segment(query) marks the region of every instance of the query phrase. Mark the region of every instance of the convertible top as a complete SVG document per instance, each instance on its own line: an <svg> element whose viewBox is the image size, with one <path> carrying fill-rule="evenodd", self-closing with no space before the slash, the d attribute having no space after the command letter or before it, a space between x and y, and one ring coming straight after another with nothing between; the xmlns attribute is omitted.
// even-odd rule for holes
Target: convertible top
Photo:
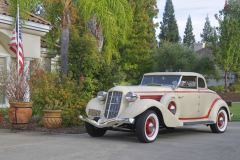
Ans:
<svg viewBox="0 0 240 160"><path fill-rule="evenodd" d="M204 79L205 79L201 74L193 72L154 72L150 73L143 74L145 75L173 75L188 76L195 76L200 77Z"/></svg>

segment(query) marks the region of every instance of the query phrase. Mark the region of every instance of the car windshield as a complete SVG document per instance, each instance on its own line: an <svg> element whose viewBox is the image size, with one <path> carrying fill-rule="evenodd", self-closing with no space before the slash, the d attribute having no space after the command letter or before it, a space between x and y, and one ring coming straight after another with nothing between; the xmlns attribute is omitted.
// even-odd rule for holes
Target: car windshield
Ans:
<svg viewBox="0 0 240 160"><path fill-rule="evenodd" d="M145 76L144 76L142 80L141 85L146 86L171 86L176 87L180 79L180 75L147 75Z"/></svg>

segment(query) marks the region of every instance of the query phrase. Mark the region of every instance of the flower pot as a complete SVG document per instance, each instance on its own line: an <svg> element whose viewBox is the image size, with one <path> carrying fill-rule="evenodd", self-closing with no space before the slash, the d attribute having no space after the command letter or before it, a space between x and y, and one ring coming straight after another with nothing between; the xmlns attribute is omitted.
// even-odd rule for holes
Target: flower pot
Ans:
<svg viewBox="0 0 240 160"><path fill-rule="evenodd" d="M21 124L28 124L31 119L32 115L32 102L10 102L10 106L8 114L9 114L9 118L10 122L14 125Z"/></svg>
<svg viewBox="0 0 240 160"><path fill-rule="evenodd" d="M59 110L44 110L43 122L43 126L46 128L52 129L61 127L62 120L61 113L63 111Z"/></svg>

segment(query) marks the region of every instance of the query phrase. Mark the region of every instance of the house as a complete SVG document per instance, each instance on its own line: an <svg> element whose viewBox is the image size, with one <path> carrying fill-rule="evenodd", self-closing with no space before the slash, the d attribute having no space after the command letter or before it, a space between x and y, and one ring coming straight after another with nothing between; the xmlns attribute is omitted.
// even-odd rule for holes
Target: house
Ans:
<svg viewBox="0 0 240 160"><path fill-rule="evenodd" d="M29 14L28 18L24 21L22 28L23 45L25 60L25 67L26 67L30 66L32 61L37 59L41 61L41 51L42 53L41 44L41 39L45 34L49 32L51 28L51 24L47 21L42 18L31 13L27 13ZM2 71L9 70L10 65L12 61L16 58L15 54L10 50L8 44L9 46L10 39L12 35L14 20L14 18L10 16L8 9L8 4L6 0L0 0L0 72ZM4 95L4 91L0 89L0 108L2 105L2 107L6 105L6 99ZM3 85L0 82L0 86Z"/></svg>

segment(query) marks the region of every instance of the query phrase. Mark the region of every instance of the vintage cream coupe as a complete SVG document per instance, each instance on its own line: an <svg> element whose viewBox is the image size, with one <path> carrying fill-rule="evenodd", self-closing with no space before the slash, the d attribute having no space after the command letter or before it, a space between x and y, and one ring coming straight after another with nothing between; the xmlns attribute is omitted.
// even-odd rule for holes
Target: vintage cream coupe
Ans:
<svg viewBox="0 0 240 160"><path fill-rule="evenodd" d="M117 86L112 88L107 92L100 91L96 98L92 99L87 105L86 109L87 117L79 116L81 120L85 121L86 130L90 136L97 137L103 136L107 130L111 130L134 131L139 140L146 143L155 141L160 127L173 128L191 124L204 124L210 127L213 133L222 133L226 131L228 122L231 118L229 109L227 103L215 92L207 88L206 82L203 76L197 73L187 72L158 72L156 73L148 73L144 75L140 85L138 86Z"/></svg>

